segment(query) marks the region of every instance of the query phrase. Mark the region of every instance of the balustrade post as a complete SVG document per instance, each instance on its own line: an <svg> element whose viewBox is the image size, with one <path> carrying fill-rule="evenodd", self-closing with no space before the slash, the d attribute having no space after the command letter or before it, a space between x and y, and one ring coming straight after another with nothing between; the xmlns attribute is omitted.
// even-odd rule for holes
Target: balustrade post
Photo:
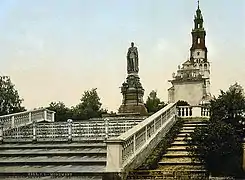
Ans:
<svg viewBox="0 0 245 180"><path fill-rule="evenodd" d="M11 128L14 128L15 124L15 120L13 115L11 118Z"/></svg>
<svg viewBox="0 0 245 180"><path fill-rule="evenodd" d="M47 110L45 110L44 113L44 121L48 120L47 119Z"/></svg>
<svg viewBox="0 0 245 180"><path fill-rule="evenodd" d="M72 119L68 119L67 121L68 125L68 142L71 143L72 141L72 124L73 120Z"/></svg>
<svg viewBox="0 0 245 180"><path fill-rule="evenodd" d="M30 111L29 114L29 123L32 123L32 115Z"/></svg>
<svg viewBox="0 0 245 180"><path fill-rule="evenodd" d="M147 141L148 137L147 126L145 128L145 141Z"/></svg>
<svg viewBox="0 0 245 180"><path fill-rule="evenodd" d="M0 144L4 143L3 142L3 123L4 122L0 121Z"/></svg>
<svg viewBox="0 0 245 180"><path fill-rule="evenodd" d="M135 153L136 149L136 135L134 133L133 140L133 153Z"/></svg>
<svg viewBox="0 0 245 180"><path fill-rule="evenodd" d="M55 120L55 112L52 112L52 120L50 121L54 122Z"/></svg>
<svg viewBox="0 0 245 180"><path fill-rule="evenodd" d="M32 142L35 143L37 142L37 135L36 137L37 125L36 121L35 119L32 123L33 127L33 137Z"/></svg>
<svg viewBox="0 0 245 180"><path fill-rule="evenodd" d="M107 118L104 119L105 133L105 140L107 140L109 136L108 130L109 128L109 119Z"/></svg>

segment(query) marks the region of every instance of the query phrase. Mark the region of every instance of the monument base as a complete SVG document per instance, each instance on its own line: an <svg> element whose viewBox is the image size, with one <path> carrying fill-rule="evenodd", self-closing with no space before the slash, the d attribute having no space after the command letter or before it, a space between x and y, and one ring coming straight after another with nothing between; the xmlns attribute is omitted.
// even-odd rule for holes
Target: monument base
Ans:
<svg viewBox="0 0 245 180"><path fill-rule="evenodd" d="M118 114L119 115L124 115L133 116L138 115L143 116L147 116L148 114L147 110L144 104L122 104L119 109Z"/></svg>

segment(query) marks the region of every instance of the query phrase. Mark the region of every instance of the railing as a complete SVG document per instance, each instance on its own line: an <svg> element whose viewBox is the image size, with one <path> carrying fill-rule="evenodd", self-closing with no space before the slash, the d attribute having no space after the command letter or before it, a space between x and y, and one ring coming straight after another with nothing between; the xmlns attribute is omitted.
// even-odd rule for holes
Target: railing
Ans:
<svg viewBox="0 0 245 180"><path fill-rule="evenodd" d="M54 116L55 112L47 109L40 109L36 110L28 111L1 116L0 117L0 121L3 127L3 130L7 130L11 129L16 128L30 124L35 121L35 122L39 122L44 121L53 122L54 120Z"/></svg>
<svg viewBox="0 0 245 180"><path fill-rule="evenodd" d="M177 121L176 114L176 103L171 103L156 113L146 119L128 131L122 134L118 137L113 139L106 140L107 146L107 161L106 172L121 172L125 169L131 166L131 168L136 168L141 162L151 151L160 141L175 123Z"/></svg>
<svg viewBox="0 0 245 180"><path fill-rule="evenodd" d="M180 117L202 117L209 118L210 114L210 109L208 107L196 106L181 106L177 107L177 115Z"/></svg>
<svg viewBox="0 0 245 180"><path fill-rule="evenodd" d="M104 140L109 138L118 136L128 130L143 120L141 119L134 119L114 120L116 119L111 120L110 118L104 118L106 119L95 121L89 121L73 122L71 119L66 122L61 122L39 123L33 122L33 123L23 127L16 127L16 128L4 131L0 129L0 140L3 142L18 142L35 141L33 142L40 141L38 142L45 141L67 141L71 142L71 141L94 140ZM2 131L2 137L1 135Z"/></svg>

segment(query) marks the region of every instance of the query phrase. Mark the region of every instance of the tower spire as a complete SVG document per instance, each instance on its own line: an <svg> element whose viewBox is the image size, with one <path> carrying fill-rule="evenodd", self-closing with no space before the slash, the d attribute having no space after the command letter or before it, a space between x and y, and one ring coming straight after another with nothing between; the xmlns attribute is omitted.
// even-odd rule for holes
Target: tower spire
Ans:
<svg viewBox="0 0 245 180"><path fill-rule="evenodd" d="M200 0L198 0L198 9L200 9Z"/></svg>

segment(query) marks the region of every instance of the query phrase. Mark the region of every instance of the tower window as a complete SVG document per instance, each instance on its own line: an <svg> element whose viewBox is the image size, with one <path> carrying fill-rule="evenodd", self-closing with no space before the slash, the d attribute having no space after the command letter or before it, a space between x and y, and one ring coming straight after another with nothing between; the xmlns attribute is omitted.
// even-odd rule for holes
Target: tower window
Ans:
<svg viewBox="0 0 245 180"><path fill-rule="evenodd" d="M200 44L200 38L197 39L198 44Z"/></svg>
<svg viewBox="0 0 245 180"><path fill-rule="evenodd" d="M200 24L198 24L198 28L200 28Z"/></svg>
<svg viewBox="0 0 245 180"><path fill-rule="evenodd" d="M197 52L198 57L200 54L200 52Z"/></svg>

